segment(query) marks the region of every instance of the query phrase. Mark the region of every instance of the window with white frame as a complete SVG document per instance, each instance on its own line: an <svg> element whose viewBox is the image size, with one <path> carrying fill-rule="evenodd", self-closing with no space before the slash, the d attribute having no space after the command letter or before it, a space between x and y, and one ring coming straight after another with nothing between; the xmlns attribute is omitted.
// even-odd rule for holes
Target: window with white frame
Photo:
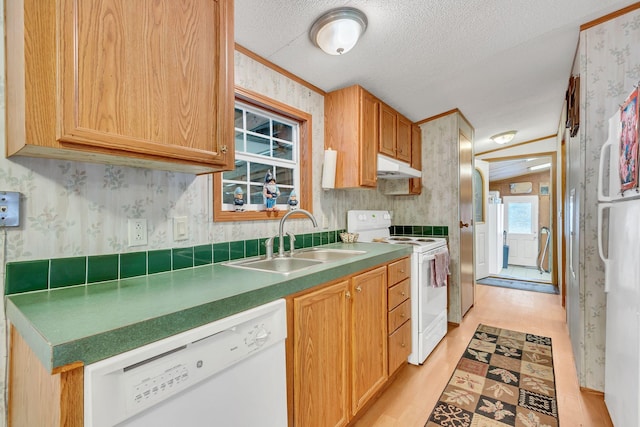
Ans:
<svg viewBox="0 0 640 427"><path fill-rule="evenodd" d="M235 197L238 193L242 193L244 204L241 208L247 211L265 211L265 201L263 193L265 178L270 171L275 180L280 193L275 206L276 210L287 210L289 197L294 189L299 188L300 181L299 158L299 123L247 103L236 101L235 106L235 169L222 174L222 211L236 211Z"/></svg>

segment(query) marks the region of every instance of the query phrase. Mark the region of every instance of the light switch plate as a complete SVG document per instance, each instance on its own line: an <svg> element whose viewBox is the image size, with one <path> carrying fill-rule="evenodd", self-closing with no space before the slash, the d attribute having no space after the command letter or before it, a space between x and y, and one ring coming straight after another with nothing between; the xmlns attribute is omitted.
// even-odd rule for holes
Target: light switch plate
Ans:
<svg viewBox="0 0 640 427"><path fill-rule="evenodd" d="M181 217L175 217L173 220L173 231L174 241L179 241L188 239L188 219L185 215Z"/></svg>
<svg viewBox="0 0 640 427"><path fill-rule="evenodd" d="M0 191L0 227L6 226L7 227L15 227L19 226L19 222L20 214L19 209L20 193L16 192Z"/></svg>

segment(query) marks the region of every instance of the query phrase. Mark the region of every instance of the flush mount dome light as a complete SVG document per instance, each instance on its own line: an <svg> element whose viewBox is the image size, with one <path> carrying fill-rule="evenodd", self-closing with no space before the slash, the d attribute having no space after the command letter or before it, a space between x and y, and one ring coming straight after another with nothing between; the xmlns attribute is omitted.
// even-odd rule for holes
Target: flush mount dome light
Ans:
<svg viewBox="0 0 640 427"><path fill-rule="evenodd" d="M366 29L367 25L367 19L364 13L357 9L349 7L340 7L342 8L333 9L325 13L314 22L310 30L310 38L314 44L325 52L332 55L340 55L346 53L352 49Z"/></svg>
<svg viewBox="0 0 640 427"><path fill-rule="evenodd" d="M500 144L505 144L511 142L515 136L517 132L518 131L512 130L508 131L491 136L490 139L494 141L495 143Z"/></svg>

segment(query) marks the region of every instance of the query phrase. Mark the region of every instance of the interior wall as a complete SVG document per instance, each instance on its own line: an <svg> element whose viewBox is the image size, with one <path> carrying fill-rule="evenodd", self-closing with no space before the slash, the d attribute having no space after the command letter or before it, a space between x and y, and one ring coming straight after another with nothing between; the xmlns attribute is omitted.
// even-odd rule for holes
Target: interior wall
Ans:
<svg viewBox="0 0 640 427"><path fill-rule="evenodd" d="M640 23L640 10L635 10L581 32L579 50L580 78L580 123L579 146L579 160L568 165L567 178L574 177L567 185L576 188L578 200L574 203L579 207L578 225L579 241L579 312L572 311L568 319L570 332L580 327L580 351L575 357L580 359L579 374L581 386L600 391L604 390L606 303L604 266L598 255L597 242L597 173L601 147L607 139L609 119L624 101L640 80ZM568 289L567 300L571 297ZM575 142L569 141L570 147Z"/></svg>

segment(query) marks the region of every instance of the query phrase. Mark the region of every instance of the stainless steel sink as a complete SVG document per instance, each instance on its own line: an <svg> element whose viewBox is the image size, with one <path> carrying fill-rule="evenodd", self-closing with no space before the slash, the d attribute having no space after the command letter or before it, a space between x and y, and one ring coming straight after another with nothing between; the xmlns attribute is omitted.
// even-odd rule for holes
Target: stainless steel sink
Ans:
<svg viewBox="0 0 640 427"><path fill-rule="evenodd" d="M228 262L223 264L232 267L250 269L259 271L272 272L286 274L302 270L323 263L323 261L310 259L304 259L285 257L275 257L268 259L262 258L258 259L252 258Z"/></svg>
<svg viewBox="0 0 640 427"><path fill-rule="evenodd" d="M297 251L292 257L287 256L283 257L275 257L267 259L263 257L259 258L251 258L225 262L224 265L232 267L284 274L288 274L306 269L316 265L338 261L366 253L366 251L336 249L322 248L310 248Z"/></svg>
<svg viewBox="0 0 640 427"><path fill-rule="evenodd" d="M294 253L293 258L298 259L318 260L324 262L338 261L366 253L366 251L323 248L311 248L309 249L305 249Z"/></svg>

